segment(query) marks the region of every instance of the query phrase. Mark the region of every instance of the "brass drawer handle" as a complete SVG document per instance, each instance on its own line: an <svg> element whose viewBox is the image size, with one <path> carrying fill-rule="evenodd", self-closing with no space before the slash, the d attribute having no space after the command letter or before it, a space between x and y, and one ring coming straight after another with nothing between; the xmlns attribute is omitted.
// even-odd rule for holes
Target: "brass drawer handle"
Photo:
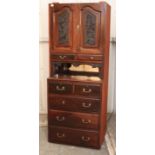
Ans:
<svg viewBox="0 0 155 155"><path fill-rule="evenodd" d="M63 117L57 116L56 115L56 120L60 122L64 121L65 119L64 115Z"/></svg>
<svg viewBox="0 0 155 155"><path fill-rule="evenodd" d="M65 90L65 86L59 87L60 86L56 86L56 90L60 91L64 91Z"/></svg>
<svg viewBox="0 0 155 155"><path fill-rule="evenodd" d="M90 137L88 137L82 136L81 139L86 142L90 141Z"/></svg>
<svg viewBox="0 0 155 155"><path fill-rule="evenodd" d="M65 60L66 56L59 56L59 58L63 60L64 58Z"/></svg>
<svg viewBox="0 0 155 155"><path fill-rule="evenodd" d="M60 138L65 138L66 137L64 133L60 134L61 133L57 133L57 137Z"/></svg>
<svg viewBox="0 0 155 155"><path fill-rule="evenodd" d="M91 124L91 120L89 118L88 120L82 119L82 123L85 124Z"/></svg>
<svg viewBox="0 0 155 155"><path fill-rule="evenodd" d="M94 57L92 56L89 58L92 60L94 60Z"/></svg>
<svg viewBox="0 0 155 155"><path fill-rule="evenodd" d="M86 88L84 88L81 90L85 93L91 93L92 91L93 90L89 88L87 91Z"/></svg>
<svg viewBox="0 0 155 155"><path fill-rule="evenodd" d="M87 103L83 102L82 105L82 107L86 108L90 108L91 107L91 103Z"/></svg>

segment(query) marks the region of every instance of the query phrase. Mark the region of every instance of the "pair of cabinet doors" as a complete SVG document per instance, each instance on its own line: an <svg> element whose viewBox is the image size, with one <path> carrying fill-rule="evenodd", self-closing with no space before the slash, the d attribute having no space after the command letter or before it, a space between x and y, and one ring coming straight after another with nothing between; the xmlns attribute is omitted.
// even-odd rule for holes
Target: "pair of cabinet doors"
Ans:
<svg viewBox="0 0 155 155"><path fill-rule="evenodd" d="M97 54L101 54L103 51L104 39L103 35L104 31L104 4L100 3L96 4L64 4L55 3L49 5L49 14L50 44L50 49L52 52L69 53L84 53Z"/></svg>

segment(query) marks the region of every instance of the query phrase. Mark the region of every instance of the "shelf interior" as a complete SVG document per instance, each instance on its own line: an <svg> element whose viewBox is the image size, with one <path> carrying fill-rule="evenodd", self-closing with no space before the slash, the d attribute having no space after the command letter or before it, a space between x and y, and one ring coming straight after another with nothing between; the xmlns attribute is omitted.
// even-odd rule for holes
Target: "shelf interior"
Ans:
<svg viewBox="0 0 155 155"><path fill-rule="evenodd" d="M81 64L73 63L75 64L69 63L55 63L53 66L53 72L51 76L53 76L53 78L72 79L81 80L79 81L83 80L96 81L100 81L102 79L103 75L101 73L101 66L98 64Z"/></svg>
<svg viewBox="0 0 155 155"><path fill-rule="evenodd" d="M73 81L80 81L83 82L81 81L94 82L101 82L102 80L100 77L96 76L92 76L78 75L62 75L56 74L52 76L51 75L50 79L57 80L64 80L68 81L66 80Z"/></svg>

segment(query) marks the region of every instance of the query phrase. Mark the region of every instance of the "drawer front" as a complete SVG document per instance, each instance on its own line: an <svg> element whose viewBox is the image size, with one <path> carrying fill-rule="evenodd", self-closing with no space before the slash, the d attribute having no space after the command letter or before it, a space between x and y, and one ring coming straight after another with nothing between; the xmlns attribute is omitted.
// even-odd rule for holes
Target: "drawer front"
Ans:
<svg viewBox="0 0 155 155"><path fill-rule="evenodd" d="M97 114L88 114L68 112L58 111L54 110L50 110L49 113L49 124L52 125L63 126L77 128L92 129L96 129L97 131L99 124L99 119Z"/></svg>
<svg viewBox="0 0 155 155"><path fill-rule="evenodd" d="M103 59L104 58L100 55L79 55L78 54L77 59L82 60L95 61L102 61Z"/></svg>
<svg viewBox="0 0 155 155"><path fill-rule="evenodd" d="M52 109L60 110L80 112L98 113L100 108L100 100L98 99L90 99L76 98L60 97L53 96L49 96L49 108Z"/></svg>
<svg viewBox="0 0 155 155"><path fill-rule="evenodd" d="M95 98L100 98L101 92L101 87L100 86L92 85L75 85L75 94L77 95L86 96L92 98L90 97Z"/></svg>
<svg viewBox="0 0 155 155"><path fill-rule="evenodd" d="M55 83L48 83L48 89L49 93L58 94L72 94L73 90L73 86L69 84Z"/></svg>
<svg viewBox="0 0 155 155"><path fill-rule="evenodd" d="M48 130L49 139L50 142L54 142L58 143L69 144L83 146L98 148L99 140L98 136L98 132L92 131L88 131L73 129L68 128L56 127L50 126Z"/></svg>
<svg viewBox="0 0 155 155"><path fill-rule="evenodd" d="M53 59L60 60L74 60L74 57L76 56L72 55L63 55L65 54L57 55L56 54L54 55L55 54L51 55L52 60Z"/></svg>

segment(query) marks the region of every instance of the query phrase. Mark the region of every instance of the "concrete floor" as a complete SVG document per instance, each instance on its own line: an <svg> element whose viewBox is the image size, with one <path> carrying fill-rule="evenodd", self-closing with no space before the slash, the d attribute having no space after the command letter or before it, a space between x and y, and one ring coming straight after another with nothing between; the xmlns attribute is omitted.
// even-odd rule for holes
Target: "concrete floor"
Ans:
<svg viewBox="0 0 155 155"><path fill-rule="evenodd" d="M115 154L116 136L115 129L116 131L116 119L115 121L116 115L114 114L110 116L108 120L108 124L107 128L106 139L100 150L85 148L73 146L64 145L60 144L49 143L47 140L47 128L46 126L42 127L40 127L40 154L38 155L113 155Z"/></svg>
<svg viewBox="0 0 155 155"><path fill-rule="evenodd" d="M110 138L113 142L114 148L116 145L116 114L114 113L110 116L109 117L107 123L107 131L110 136Z"/></svg>

